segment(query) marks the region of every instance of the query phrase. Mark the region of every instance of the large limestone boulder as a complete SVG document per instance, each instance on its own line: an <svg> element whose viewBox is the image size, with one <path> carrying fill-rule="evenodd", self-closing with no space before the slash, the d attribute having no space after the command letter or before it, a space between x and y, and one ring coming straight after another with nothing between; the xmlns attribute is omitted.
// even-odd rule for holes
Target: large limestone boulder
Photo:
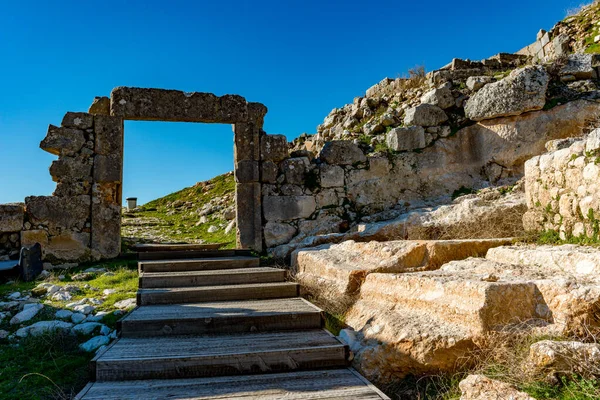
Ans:
<svg viewBox="0 0 600 400"><path fill-rule="evenodd" d="M507 77L495 83L488 84L472 96L465 105L465 115L474 121L478 121L506 116L519 115L529 111L540 110L544 107L546 100L546 93L550 79L549 75L542 66L529 66L514 71Z"/></svg>
<svg viewBox="0 0 600 400"><path fill-rule="evenodd" d="M296 279L311 291L318 292L321 297L334 302L340 296L352 296L356 294L368 274L377 272L386 273L408 272L434 269L451 260L458 260L473 256L484 256L489 248L509 244L511 239L483 239L479 240L412 241L364 242L346 241L339 244L329 244L307 249L299 249L292 254L292 267L297 272Z"/></svg>
<svg viewBox="0 0 600 400"><path fill-rule="evenodd" d="M426 93L421 97L421 103L434 105L444 109L450 108L456 105L454 97L449 87L444 86L437 88L433 89Z"/></svg>
<svg viewBox="0 0 600 400"><path fill-rule="evenodd" d="M559 71L559 75L564 76L570 75L578 79L595 79L598 77L596 67L600 66L600 57L596 54L570 54L568 58L567 64Z"/></svg>
<svg viewBox="0 0 600 400"><path fill-rule="evenodd" d="M264 228L264 234L265 240L267 247L271 247L283 244L289 242L293 238L297 231L295 227L289 224L273 222L268 222Z"/></svg>
<svg viewBox="0 0 600 400"><path fill-rule="evenodd" d="M459 383L462 395L459 400L535 400L534 398L523 392L518 391L514 386L500 381L488 378L482 375L469 375Z"/></svg>
<svg viewBox="0 0 600 400"><path fill-rule="evenodd" d="M352 165L356 163L364 162L367 160L365 155L359 147L353 143L348 141L332 141L326 143L319 155L319 158L323 161L331 165Z"/></svg>
<svg viewBox="0 0 600 400"><path fill-rule="evenodd" d="M391 150L396 151L410 151L426 147L425 134L424 128L420 126L413 126L409 127L399 127L391 129L386 136L386 143Z"/></svg>
<svg viewBox="0 0 600 400"><path fill-rule="evenodd" d="M405 114L404 123L407 126L427 126L431 127L440 125L448 120L448 117L444 111L438 106L430 104L422 104L415 107L408 109Z"/></svg>

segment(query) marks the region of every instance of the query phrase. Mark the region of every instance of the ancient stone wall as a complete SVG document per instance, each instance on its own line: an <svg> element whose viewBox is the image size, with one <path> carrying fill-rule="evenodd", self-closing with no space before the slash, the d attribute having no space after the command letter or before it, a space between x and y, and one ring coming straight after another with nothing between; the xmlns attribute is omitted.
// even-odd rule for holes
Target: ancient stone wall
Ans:
<svg viewBox="0 0 600 400"><path fill-rule="evenodd" d="M597 238L599 234L600 206L600 197L598 187L600 176L600 129L596 129L584 140L566 140L551 142L548 145L550 152L533 158L525 163L525 185L528 210L524 217L525 229L536 231L550 230L559 232L562 239L581 236Z"/></svg>
<svg viewBox="0 0 600 400"><path fill-rule="evenodd" d="M262 216L260 174L260 138L266 107L258 103L248 103L243 97L235 95L216 96L209 93L187 93L171 90L118 87L113 90L110 97L100 97L95 99L88 112L67 112L60 126L50 125L46 136L39 147L59 157L50 165L50 174L57 185L52 196L33 196L25 198L25 205L0 205L0 257L14 256L20 247L41 243L44 259L51 262L91 260L116 257L121 251L121 217L123 162L124 120L196 122L233 124L235 143L235 165L238 231L238 247L249 248L260 251L262 247Z"/></svg>

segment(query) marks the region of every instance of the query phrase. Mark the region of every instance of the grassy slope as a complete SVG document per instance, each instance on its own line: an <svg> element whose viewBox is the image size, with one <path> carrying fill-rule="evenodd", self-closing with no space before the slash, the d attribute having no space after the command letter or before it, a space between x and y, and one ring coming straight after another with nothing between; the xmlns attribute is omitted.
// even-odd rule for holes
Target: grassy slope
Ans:
<svg viewBox="0 0 600 400"><path fill-rule="evenodd" d="M231 248L235 246L235 229L227 235L222 228L213 233L207 232L210 226L228 225L228 221L216 216L220 214L215 212L214 217L209 216L209 222L197 226L200 217L191 211L201 209L203 205L218 197L229 195L233 198L235 190L235 182L232 174L225 174L216 177L206 182L187 188L152 201L140 207L141 211L135 213L136 218L152 218L161 221L160 225L143 227L144 229L152 232L164 239L160 241L187 242L196 242L200 240L207 243L227 243L226 247ZM194 203L193 209L182 211L173 209L168 206L176 201L190 202ZM131 235L126 226L123 230L123 237L130 237ZM228 205L233 205L232 199Z"/></svg>

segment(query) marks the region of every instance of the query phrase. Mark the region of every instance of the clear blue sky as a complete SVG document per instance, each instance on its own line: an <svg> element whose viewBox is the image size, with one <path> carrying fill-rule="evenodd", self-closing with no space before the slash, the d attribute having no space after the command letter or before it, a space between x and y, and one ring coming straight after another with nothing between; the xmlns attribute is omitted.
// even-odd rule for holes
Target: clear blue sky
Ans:
<svg viewBox="0 0 600 400"><path fill-rule="evenodd" d="M47 169L55 157L37 148L49 124L59 125L65 111L86 111L94 96L108 95L115 86L153 87L240 95L268 106L265 129L269 133L282 133L291 139L304 132L312 133L331 109L346 104L384 77L396 77L416 65L425 65L428 71L448 63L453 57L481 59L499 52L513 52L533 41L539 28L549 29L582 0L532 0L394 1L260 0L246 1L156 1L54 1L0 0L0 203L22 201L26 195L50 195L55 188ZM125 160L124 197L137 196L142 203L231 170L233 133L228 125L139 122L127 122L125 132Z"/></svg>

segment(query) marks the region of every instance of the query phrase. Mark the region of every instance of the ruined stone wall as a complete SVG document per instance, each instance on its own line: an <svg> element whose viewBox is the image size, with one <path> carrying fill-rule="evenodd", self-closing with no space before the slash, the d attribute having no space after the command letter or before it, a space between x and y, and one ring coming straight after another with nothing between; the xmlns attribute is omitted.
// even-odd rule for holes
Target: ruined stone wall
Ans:
<svg viewBox="0 0 600 400"><path fill-rule="evenodd" d="M28 246L38 242L42 245L44 259L50 261L79 261L116 257L120 252L120 221L123 147L123 118L110 116L107 109L95 108L97 114L68 112L59 127L50 124L46 138L39 144L42 149L58 156L49 169L52 179L58 184L52 196L33 196L25 198L25 224L21 233L22 246Z"/></svg>
<svg viewBox="0 0 600 400"><path fill-rule="evenodd" d="M11 259L17 259L19 255L20 243L20 233L24 226L24 205L21 203L17 203L13 204L0 204L0 261L5 261Z"/></svg>
<svg viewBox="0 0 600 400"><path fill-rule="evenodd" d="M581 236L597 238L599 234L600 206L600 195L598 183L600 179L600 129L596 129L584 140L566 140L549 143L550 152L533 158L525 163L525 185L528 210L524 217L524 225L527 230L538 231L552 230L559 232L562 239Z"/></svg>

